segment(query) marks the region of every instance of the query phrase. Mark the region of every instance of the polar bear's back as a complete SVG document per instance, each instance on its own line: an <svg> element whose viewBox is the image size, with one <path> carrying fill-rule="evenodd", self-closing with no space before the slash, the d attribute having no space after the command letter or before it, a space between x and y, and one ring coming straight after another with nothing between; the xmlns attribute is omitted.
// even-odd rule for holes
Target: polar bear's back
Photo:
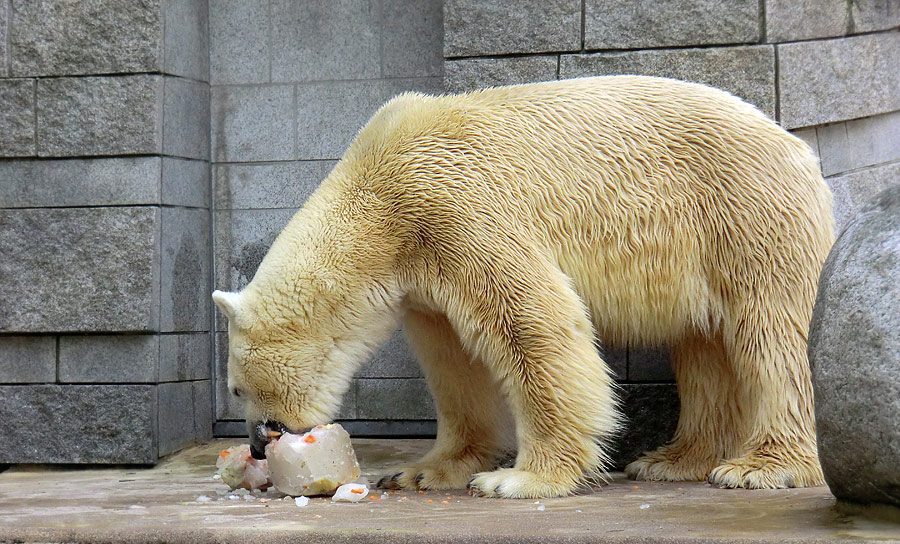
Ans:
<svg viewBox="0 0 900 544"><path fill-rule="evenodd" d="M441 97L403 96L387 105L361 133L355 152L389 158L395 191L417 201L416 208L456 217L460 230L450 228L441 243L450 247L469 236L487 240L494 229L547 252L572 280L588 306L602 335L614 342L665 342L687 326L708 327L722 316L732 302L760 288L759 279L794 278L804 285L778 285L779 290L814 293L815 277L832 240L831 198L810 148L738 98L710 87L667 79L636 76L612 76L503 87ZM812 302L806 295L796 302L802 314Z"/></svg>

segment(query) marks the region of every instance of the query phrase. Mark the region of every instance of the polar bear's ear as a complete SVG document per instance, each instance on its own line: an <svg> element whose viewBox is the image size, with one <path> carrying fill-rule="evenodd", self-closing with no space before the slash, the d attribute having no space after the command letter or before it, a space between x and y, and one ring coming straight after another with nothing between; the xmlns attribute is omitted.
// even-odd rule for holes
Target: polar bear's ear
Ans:
<svg viewBox="0 0 900 544"><path fill-rule="evenodd" d="M217 290L212 293L212 298L217 306L226 316L229 320L236 323L241 312L240 305L241 295L237 293Z"/></svg>

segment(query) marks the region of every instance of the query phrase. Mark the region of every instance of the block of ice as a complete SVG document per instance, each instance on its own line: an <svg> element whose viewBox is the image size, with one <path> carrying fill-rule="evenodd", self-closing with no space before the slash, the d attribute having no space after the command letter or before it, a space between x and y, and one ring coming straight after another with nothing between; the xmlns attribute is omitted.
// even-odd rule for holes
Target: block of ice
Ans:
<svg viewBox="0 0 900 544"><path fill-rule="evenodd" d="M286 433L276 440L269 443L266 448L266 454L271 480L277 489L285 494L297 496L329 494L341 485L356 480L361 472L348 434L338 423L313 428L310 432L300 435Z"/></svg>
<svg viewBox="0 0 900 544"><path fill-rule="evenodd" d="M342 485L336 490L332 498L332 502L358 502L366 497L368 493L368 489L366 485L362 484L351 483Z"/></svg>
<svg viewBox="0 0 900 544"><path fill-rule="evenodd" d="M224 450L217 461L218 473L224 483L232 489L266 489L272 484L268 476L267 460L257 460L252 458L249 444L244 444Z"/></svg>

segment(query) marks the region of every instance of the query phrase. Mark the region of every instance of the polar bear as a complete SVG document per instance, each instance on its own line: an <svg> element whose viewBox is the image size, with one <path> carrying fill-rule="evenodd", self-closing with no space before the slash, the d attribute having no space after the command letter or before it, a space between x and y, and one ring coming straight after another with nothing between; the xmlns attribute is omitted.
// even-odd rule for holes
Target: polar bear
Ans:
<svg viewBox="0 0 900 544"><path fill-rule="evenodd" d="M457 95L402 94L384 105L360 132L341 160L274 242L250 284L239 293L214 292L215 302L229 319L229 379L231 390L245 400L251 431L269 420L295 431L332 420L355 371L402 321L437 405L438 433L433 449L423 458L381 481L383 486L438 489L469 487L474 494L511 498L564 496L603 472L620 419L610 370L595 346L595 336L608 345L669 344L681 402L678 426L672 442L628 465L627 473L638 480L707 480L720 487L771 488L818 485L823 479L816 451L810 374L806 353L807 331L820 269L833 240L831 197L811 150L748 104L718 89L668 79L636 76L609 76L494 88ZM496 468L511 429L516 453L514 467ZM263 438L252 432L257 452Z"/></svg>

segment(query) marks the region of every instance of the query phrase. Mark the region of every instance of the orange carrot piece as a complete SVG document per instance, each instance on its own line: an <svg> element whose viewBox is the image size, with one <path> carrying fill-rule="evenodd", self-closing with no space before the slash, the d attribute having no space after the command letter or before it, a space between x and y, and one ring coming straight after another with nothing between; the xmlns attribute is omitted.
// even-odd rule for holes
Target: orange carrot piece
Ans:
<svg viewBox="0 0 900 544"><path fill-rule="evenodd" d="M311 435L307 435L303 440L305 442L311 444L315 442L316 440L314 436L310 434Z"/></svg>

